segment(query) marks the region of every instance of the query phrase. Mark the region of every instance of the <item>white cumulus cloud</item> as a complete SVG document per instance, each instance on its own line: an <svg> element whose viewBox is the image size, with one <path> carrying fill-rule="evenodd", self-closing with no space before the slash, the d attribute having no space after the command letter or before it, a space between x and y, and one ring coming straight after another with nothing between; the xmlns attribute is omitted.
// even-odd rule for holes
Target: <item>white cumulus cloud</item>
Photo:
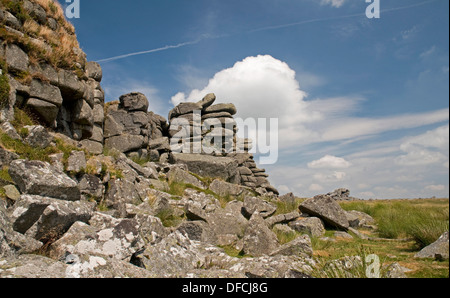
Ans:
<svg viewBox="0 0 450 298"><path fill-rule="evenodd" d="M348 168L352 165L347 161L343 158L338 157L330 155L326 155L320 159L308 163L308 167L312 169L341 169Z"/></svg>
<svg viewBox="0 0 450 298"><path fill-rule="evenodd" d="M296 73L286 63L267 55L260 55L255 57L248 57L243 60L238 62L232 67L221 71L215 74L213 78L209 80L208 85L202 90L196 89L192 90L189 94L179 93L172 97L172 102L175 106L181 102L195 102L201 99L205 95L209 93L215 93L217 97L217 103L221 103L231 102L235 104L238 110L238 115L242 118L255 117L281 117L287 121L295 120L291 117L295 114L304 119L315 117L303 112L306 105L304 101L306 94L300 90L300 86L296 78Z"/></svg>

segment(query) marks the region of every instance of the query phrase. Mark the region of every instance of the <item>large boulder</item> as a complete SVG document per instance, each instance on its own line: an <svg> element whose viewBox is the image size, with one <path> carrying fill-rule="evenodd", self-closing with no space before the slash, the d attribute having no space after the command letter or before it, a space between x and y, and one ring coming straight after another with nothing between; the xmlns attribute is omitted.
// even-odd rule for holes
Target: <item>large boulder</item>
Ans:
<svg viewBox="0 0 450 298"><path fill-rule="evenodd" d="M448 260L449 258L449 232L445 232L438 240L423 249L415 255L415 258L431 258L441 260Z"/></svg>
<svg viewBox="0 0 450 298"><path fill-rule="evenodd" d="M259 214L264 218L267 218L271 216L276 212L277 208L277 206L273 204L263 200L261 198L257 197L252 197L248 196L244 198L244 203L242 211L244 215L248 218L250 218L255 212Z"/></svg>
<svg viewBox="0 0 450 298"><path fill-rule="evenodd" d="M144 244L141 239L139 233L139 226L137 221L133 219L123 219L118 221L114 224L104 229L99 229L88 225L82 222L75 222L72 226L60 239L52 244L49 254L53 259L61 259L68 253L79 256L87 255L88 256L100 256L129 261L134 253L141 248Z"/></svg>
<svg viewBox="0 0 450 298"><path fill-rule="evenodd" d="M0 147L0 167L3 167L3 165L8 165L14 160L19 159L19 156L15 153L11 152Z"/></svg>
<svg viewBox="0 0 450 298"><path fill-rule="evenodd" d="M63 101L60 90L56 87L48 83L44 82L40 80L35 79L31 81L30 92L30 97L40 99L52 104L57 105L55 106L59 107L62 105Z"/></svg>
<svg viewBox="0 0 450 298"><path fill-rule="evenodd" d="M299 256L312 257L313 255L313 251L310 237L307 235L302 235L300 236L299 236L295 239L281 246L281 247L271 254L272 256L276 255L293 256Z"/></svg>
<svg viewBox="0 0 450 298"><path fill-rule="evenodd" d="M265 255L269 255L278 249L279 245L277 237L274 232L270 230L262 217L258 213L254 213L249 222L247 227L245 231L245 235L243 239L243 251L244 253L255 257L259 257Z"/></svg>
<svg viewBox="0 0 450 298"><path fill-rule="evenodd" d="M346 211L346 215L349 222L350 227L354 228L358 228L366 226L375 224L375 220L369 215L365 213L360 211L353 210L351 211Z"/></svg>
<svg viewBox="0 0 450 298"><path fill-rule="evenodd" d="M42 243L15 231L14 230L11 222L8 217L4 202L0 198L0 258L4 257L8 258L13 257L17 254L26 253L30 253L39 249L42 245Z"/></svg>
<svg viewBox="0 0 450 298"><path fill-rule="evenodd" d="M283 214L279 214L275 216L270 217L266 219L265 220L268 226L271 227L277 224L287 224L295 220L300 217L300 216L299 212L295 211L292 212Z"/></svg>
<svg viewBox="0 0 450 298"><path fill-rule="evenodd" d="M5 270L0 270L0 278L15 278L13 277L22 278L62 278L66 277L67 265L63 263L40 255L31 254L29 255L24 255L20 256L16 259L10 261L6 261L2 263L2 267Z"/></svg>
<svg viewBox="0 0 450 298"><path fill-rule="evenodd" d="M71 101L75 101L83 98L84 92L85 94L86 84L78 78L77 74L72 71L60 69L58 72L58 86L62 94L65 99L71 99Z"/></svg>
<svg viewBox="0 0 450 298"><path fill-rule="evenodd" d="M9 212L9 216L14 230L40 241L54 241L64 234L75 222L79 221L88 222L92 215L96 204L80 201L72 202L32 195L22 195Z"/></svg>
<svg viewBox="0 0 450 298"><path fill-rule="evenodd" d="M313 237L322 237L325 233L325 229L321 219L320 219L316 217L309 217L305 218L299 218L296 220L289 223L289 226L294 230L301 233L305 233L310 235Z"/></svg>
<svg viewBox="0 0 450 298"><path fill-rule="evenodd" d="M138 135L122 134L124 135L114 136L109 138L105 140L105 147L109 149L113 149L113 148L125 153L125 152L134 151L139 149L143 147L144 143L145 140L143 136Z"/></svg>
<svg viewBox="0 0 450 298"><path fill-rule="evenodd" d="M29 98L26 104L26 107L30 109L36 113L43 121L49 125L53 125L58 115L59 109L56 105L40 99L33 98Z"/></svg>
<svg viewBox="0 0 450 298"><path fill-rule="evenodd" d="M100 65L96 62L87 62L86 65L86 74L88 77L100 82L102 79L103 74L102 73L102 69Z"/></svg>
<svg viewBox="0 0 450 298"><path fill-rule="evenodd" d="M205 109L212 105L215 102L216 98L215 94L212 93L208 94L200 101L196 103L202 107L202 109Z"/></svg>
<svg viewBox="0 0 450 298"><path fill-rule="evenodd" d="M120 103L119 108L121 108L127 111L141 111L146 112L148 111L149 103L148 99L146 98L144 94L135 92L134 93L130 93L125 95L120 96Z"/></svg>
<svg viewBox="0 0 450 298"><path fill-rule="evenodd" d="M349 190L345 188L341 188L334 190L334 191L327 194L329 196L333 198L334 200L339 201L351 201L356 199L352 197L350 197L350 190Z"/></svg>
<svg viewBox="0 0 450 298"><path fill-rule="evenodd" d="M232 158L224 157L219 157L207 155L195 154L173 154L174 159L177 164L183 164L187 165L189 171L203 177L219 178L223 180L228 182L232 182L238 174L237 170L238 164L236 160Z"/></svg>
<svg viewBox="0 0 450 298"><path fill-rule="evenodd" d="M6 46L5 51L5 59L8 66L10 70L18 71L21 72L25 72L28 70L29 60L28 56L21 48L14 44L9 44L9 42Z"/></svg>
<svg viewBox="0 0 450 298"><path fill-rule="evenodd" d="M310 215L318 217L324 221L327 224L335 228L341 229L346 231L349 227L349 223L345 212L339 205L338 203L329 196L325 195L320 195L307 200L301 204L299 208L301 212L306 213Z"/></svg>
<svg viewBox="0 0 450 298"><path fill-rule="evenodd" d="M36 126L25 126L24 128L28 130L28 135L25 139L24 141L31 146L36 147L38 147L44 149L46 148L53 142L54 138L43 126L38 125Z"/></svg>
<svg viewBox="0 0 450 298"><path fill-rule="evenodd" d="M202 189L206 189L206 187L203 182L202 182L194 176L192 175L188 172L181 169L177 167L173 167L167 174L167 176L169 184L175 183L190 184Z"/></svg>
<svg viewBox="0 0 450 298"><path fill-rule="evenodd" d="M192 113L195 111L201 111L202 109L202 105L198 103L192 103L188 102L186 103L182 103L169 112L169 121L170 121L174 118L176 118L182 115L184 115Z"/></svg>
<svg viewBox="0 0 450 298"><path fill-rule="evenodd" d="M186 234L177 230L169 235L159 243L155 245L148 245L142 253L136 254L133 263L148 270L152 276L160 278L173 278L188 277L189 272L196 269L213 269L219 267L228 267L234 259L223 253L223 250L211 245L190 239ZM201 271L206 273L206 270Z"/></svg>
<svg viewBox="0 0 450 298"><path fill-rule="evenodd" d="M241 240L243 236L244 238L244 233L249 223L249 221L243 216L241 211L243 207L243 203L235 200L230 202L226 205L224 209L218 208L212 213L208 217L207 221L209 225L217 236L219 245L225 245L233 243L226 243L226 239L234 239L229 237L235 237Z"/></svg>
<svg viewBox="0 0 450 298"><path fill-rule="evenodd" d="M236 197L242 194L247 192L247 188L244 187L239 185L230 183L217 179L216 179L209 185L209 189L215 193L219 195L224 197L229 196Z"/></svg>
<svg viewBox="0 0 450 298"><path fill-rule="evenodd" d="M135 266L126 261L119 260L107 257L91 256L80 257L75 255L68 255L61 261L55 260L44 256L33 254L19 256L17 259L7 260L1 264L4 270L0 270L0 278L92 278L147 278L154 277L150 273L143 269Z"/></svg>
<svg viewBox="0 0 450 298"><path fill-rule="evenodd" d="M67 167L67 171L75 173L78 173L82 171L86 171L87 165L85 154L83 151L72 151L68 159L67 163L68 163Z"/></svg>
<svg viewBox="0 0 450 298"><path fill-rule="evenodd" d="M104 192L105 188L101 180L96 176L88 174L84 174L81 179L78 185L79 188L82 195L85 195L87 199L95 199L99 201L102 199Z"/></svg>
<svg viewBox="0 0 450 298"><path fill-rule="evenodd" d="M218 104L207 107L203 112L206 114L214 113L227 112L231 114L231 115L235 115L237 112L237 110L234 104L228 103L230 104Z"/></svg>
<svg viewBox="0 0 450 298"><path fill-rule="evenodd" d="M71 201L75 201L80 199L80 192L77 186L77 183L65 174L56 170L55 168L48 163L40 161L15 160L11 162L9 169L9 174L22 193L33 195L37 195L54 198Z"/></svg>
<svg viewBox="0 0 450 298"><path fill-rule="evenodd" d="M106 207L115 209L118 216L125 216L125 205L128 204L138 205L142 202L138 192L135 187L134 183L126 179L112 179L108 184L107 190L105 194L104 201Z"/></svg>

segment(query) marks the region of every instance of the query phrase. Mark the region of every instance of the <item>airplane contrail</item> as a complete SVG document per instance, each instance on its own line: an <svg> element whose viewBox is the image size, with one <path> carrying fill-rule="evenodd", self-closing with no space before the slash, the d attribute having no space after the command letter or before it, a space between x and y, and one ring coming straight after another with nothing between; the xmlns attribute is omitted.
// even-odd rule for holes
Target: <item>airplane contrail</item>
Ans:
<svg viewBox="0 0 450 298"><path fill-rule="evenodd" d="M277 25L264 27L251 30L246 33L251 33L263 31L273 30L291 27L311 23L329 21L357 17L362 16L366 16L366 12L362 13L340 16L322 18L319 18L308 20L292 23ZM381 9L379 13L387 13L389 12L403 10L412 8L425 5L430 3L440 1L438 0L427 0L427 1L400 7L385 9Z"/></svg>
<svg viewBox="0 0 450 298"><path fill-rule="evenodd" d="M212 35L203 35L199 38L195 40L181 43L174 45L168 45L159 48L143 51L130 53L112 57L104 59L97 60L98 63L112 61L140 55L148 54L158 52L174 49L197 44L204 40L211 39L215 39L219 38L228 37L234 35L243 34L241 33L232 34ZM353 14L341 16L329 17L323 18L319 18L297 22L263 27L246 31L244 34L249 34L257 32L280 29L302 25L311 23L329 21L357 17L366 15L364 11L364 13ZM380 11L380 13L385 13L402 10L413 8L429 4L430 3L439 1L441 0L427 0L427 1L400 7L385 9Z"/></svg>
<svg viewBox="0 0 450 298"><path fill-rule="evenodd" d="M145 51L131 53L117 56L109 58L98 60L96 61L99 62L105 62L122 59L129 57L134 56L152 53L163 51L170 49L174 49L182 47L189 45L193 45L198 43L204 39L196 39L198 40L176 44L178 45L169 45L159 48L149 50Z"/></svg>

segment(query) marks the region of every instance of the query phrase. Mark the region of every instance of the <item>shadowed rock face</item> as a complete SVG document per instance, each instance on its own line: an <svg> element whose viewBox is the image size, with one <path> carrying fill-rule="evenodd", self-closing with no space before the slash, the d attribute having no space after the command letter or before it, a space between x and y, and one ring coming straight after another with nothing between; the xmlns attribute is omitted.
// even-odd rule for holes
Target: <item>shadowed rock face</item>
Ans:
<svg viewBox="0 0 450 298"><path fill-rule="evenodd" d="M300 205L300 211L320 218L327 224L333 227L341 229L346 231L349 227L348 219L347 219L345 211L330 197L326 195L319 195L307 200Z"/></svg>
<svg viewBox="0 0 450 298"><path fill-rule="evenodd" d="M190 171L201 176L208 177L215 177L220 178L226 181L233 181L237 174L238 165L237 161L231 158L225 157L217 157L208 155L194 154L176 154L174 156L176 163L183 164L187 166Z"/></svg>
<svg viewBox="0 0 450 298"><path fill-rule="evenodd" d="M80 192L76 182L63 173L57 171L48 163L37 161L16 160L10 163L9 173L12 178L17 184L22 193L51 197L71 201L75 201L80 199Z"/></svg>
<svg viewBox="0 0 450 298"><path fill-rule="evenodd" d="M94 126L102 127L103 120L98 117L98 111L103 110L105 95L100 83L102 79L102 69L98 63L86 61L86 55L80 48L72 25L61 17L63 11L58 3L47 4L42 1L26 0L22 1L9 1L16 3L11 6L0 4L0 19L4 25L2 33L0 51L0 59L5 62L8 72L0 74L9 82L10 92L7 102L2 103L0 110L0 121L12 121L14 117L14 108L27 108L42 124L78 141L83 140L96 142L96 152L103 151L97 147L103 146L103 140L90 140L93 134ZM42 29L46 32L50 29L52 34L41 35ZM27 24L35 26L36 30L28 30Z"/></svg>

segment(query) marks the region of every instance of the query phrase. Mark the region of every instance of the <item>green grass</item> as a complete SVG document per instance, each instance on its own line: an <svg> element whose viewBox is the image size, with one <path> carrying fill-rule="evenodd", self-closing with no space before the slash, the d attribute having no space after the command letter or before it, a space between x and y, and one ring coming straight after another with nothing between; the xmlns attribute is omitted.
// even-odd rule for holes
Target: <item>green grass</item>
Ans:
<svg viewBox="0 0 450 298"><path fill-rule="evenodd" d="M0 181L3 181L13 183L13 181L10 175L9 176L8 168L7 166L3 166L0 170Z"/></svg>
<svg viewBox="0 0 450 298"><path fill-rule="evenodd" d="M247 255L241 250L236 249L235 247L231 245L226 245L228 246L218 246L223 249L226 254L231 257L237 258L241 258L252 257L249 255Z"/></svg>
<svg viewBox="0 0 450 298"><path fill-rule="evenodd" d="M151 161L150 157L144 158L134 156L130 158L132 159L131 160L137 164L141 166L142 166L147 163Z"/></svg>
<svg viewBox="0 0 450 298"><path fill-rule="evenodd" d="M57 153L63 153L63 161L65 165L72 151L84 151L87 158L91 155L86 151L77 147L67 144L61 139L55 138L54 143L55 141L56 146L50 146L44 149L31 146L20 140L13 139L5 133L0 132L0 144L2 147L18 154L21 159L34 160L38 160L47 162L51 162L49 155ZM28 134L28 130L24 126L29 126L36 125L37 123L28 112L17 108L14 109L14 120L10 122L22 138L25 138Z"/></svg>
<svg viewBox="0 0 450 298"><path fill-rule="evenodd" d="M318 264L311 275L316 277L333 278L350 277L348 276L365 278L365 269L362 263L347 270L333 268L333 262L340 260L346 256L360 256L362 261L368 253L378 255L381 264L384 268L395 262L411 270L405 273L407 277L418 278L449 278L449 260L441 261L426 259L414 259L415 254L426 244L434 242L444 231L448 230L448 221L449 207L447 199L428 199L426 200L393 200L342 202L340 203L345 210L357 210L368 213L376 220L379 230L359 230L373 237L380 237L389 239L378 241L364 240L360 239L346 240L342 239L335 242L325 241L315 237L311 239L314 253L314 257ZM324 237L333 237L333 231L327 231ZM382 277L386 270L382 268ZM409 237L410 241L404 241L404 239Z"/></svg>
<svg viewBox="0 0 450 298"><path fill-rule="evenodd" d="M295 231L293 231L287 232L276 229L273 229L273 231L277 237L278 240L281 245L288 243L296 239L301 234Z"/></svg>
<svg viewBox="0 0 450 298"><path fill-rule="evenodd" d="M177 227L184 219L184 217L181 217L174 214L173 210L168 209L164 209L166 210L163 210L157 214L156 215L161 221L164 227L170 228L171 227Z"/></svg>
<svg viewBox="0 0 450 298"><path fill-rule="evenodd" d="M0 80L0 108L2 108L6 106L9 100L9 96L10 90L9 80L7 76L8 71L6 63L3 59L0 59L0 67L1 71Z"/></svg>
<svg viewBox="0 0 450 298"><path fill-rule="evenodd" d="M39 160L43 161L50 162L49 155L59 152L55 147L48 147L44 149L40 148L36 148L24 143L23 141L13 139L4 133L0 133L0 145L7 149L12 151L19 155L21 159L35 160Z"/></svg>
<svg viewBox="0 0 450 298"><path fill-rule="evenodd" d="M30 126L37 125L38 121L34 119L33 118L32 114L25 110L20 109L16 107L14 109L14 120L10 121L13 126L17 131L21 130L25 126Z"/></svg>
<svg viewBox="0 0 450 298"><path fill-rule="evenodd" d="M297 198L294 202L290 202L276 201L275 203L277 207L277 210L275 214L273 215L285 214L297 211L298 213L300 204L305 200L303 199L299 199Z"/></svg>
<svg viewBox="0 0 450 298"><path fill-rule="evenodd" d="M169 185L169 190L166 192L174 196L183 196L184 193L186 189L192 189L196 191L201 192L207 195L211 195L212 196L218 200L222 208L226 208L224 207L230 202L237 199L243 201L243 197L237 197L229 195L225 196L221 196L208 189L203 189L188 183L179 182L175 181L172 181Z"/></svg>
<svg viewBox="0 0 450 298"><path fill-rule="evenodd" d="M345 210L356 210L364 212L370 215L376 220L378 227L378 233L380 237L393 239L404 238L412 238L420 249L436 241L444 232L449 230L449 209L448 200L409 200L365 202L361 201L345 203L340 203Z"/></svg>

